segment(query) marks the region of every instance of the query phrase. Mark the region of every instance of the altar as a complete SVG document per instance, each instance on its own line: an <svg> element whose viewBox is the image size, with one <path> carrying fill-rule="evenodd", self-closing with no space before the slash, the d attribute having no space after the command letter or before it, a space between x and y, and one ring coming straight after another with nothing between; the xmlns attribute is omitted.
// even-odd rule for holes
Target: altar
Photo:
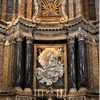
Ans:
<svg viewBox="0 0 100 100"><path fill-rule="evenodd" d="M0 13L0 100L99 100L99 41L99 21L94 19L97 14L93 17L88 9L85 13L84 5L90 5L87 1L82 2L79 0L23 0L19 0L19 2L15 0L2 0L3 2L0 1ZM89 6L94 5L95 2ZM92 12L93 14L94 9L93 8ZM3 1L7 1L6 3ZM3 12L1 15L1 11ZM90 16L90 20L89 17L86 16Z"/></svg>

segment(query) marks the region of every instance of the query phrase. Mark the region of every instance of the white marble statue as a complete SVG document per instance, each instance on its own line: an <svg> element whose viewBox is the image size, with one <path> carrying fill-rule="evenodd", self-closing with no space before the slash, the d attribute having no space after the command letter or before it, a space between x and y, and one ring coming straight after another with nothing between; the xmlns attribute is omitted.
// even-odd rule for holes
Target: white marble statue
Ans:
<svg viewBox="0 0 100 100"><path fill-rule="evenodd" d="M42 67L43 68L38 67L37 69L36 67L36 76L40 83L46 83L46 85L51 85L56 82L58 81L58 79L62 77L64 72L63 73L63 68L64 66L61 62L60 60L59 62L57 56L55 56L52 50L48 50L47 54L45 59L41 59L39 58L38 60L40 64ZM44 56L45 55L41 53L40 56ZM57 49L56 51L58 52Z"/></svg>

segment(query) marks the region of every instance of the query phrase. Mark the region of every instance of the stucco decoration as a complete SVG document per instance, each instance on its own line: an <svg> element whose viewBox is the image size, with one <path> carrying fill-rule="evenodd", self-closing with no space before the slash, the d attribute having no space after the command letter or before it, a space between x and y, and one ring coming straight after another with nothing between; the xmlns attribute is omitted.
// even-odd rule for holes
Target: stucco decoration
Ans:
<svg viewBox="0 0 100 100"><path fill-rule="evenodd" d="M52 85L52 84L57 82L59 78L61 78L63 75L64 71L63 70L64 65L60 60L59 62L58 58L61 53L62 49L61 48L57 49L53 48L46 48L45 51L44 49L40 55L39 54L38 61L42 67L40 67L36 68L36 76L39 82L42 83L46 83L46 85Z"/></svg>

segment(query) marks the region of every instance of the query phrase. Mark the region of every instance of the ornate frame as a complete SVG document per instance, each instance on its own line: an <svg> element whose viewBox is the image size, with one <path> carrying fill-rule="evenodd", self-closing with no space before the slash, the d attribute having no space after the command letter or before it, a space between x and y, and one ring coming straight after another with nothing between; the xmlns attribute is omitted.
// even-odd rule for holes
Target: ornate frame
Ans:
<svg viewBox="0 0 100 100"><path fill-rule="evenodd" d="M53 17L49 18L49 19L45 17L45 19L43 16L43 18L39 16L40 11L40 7L38 6L38 2L37 1L39 0L34 0L35 8L35 13L32 19L34 23L38 23L42 22L43 24L43 22L50 23L51 20L51 22L60 23L58 22L62 23L66 23L68 20L68 16L66 14L65 10L66 0L61 0L60 11L60 17Z"/></svg>
<svg viewBox="0 0 100 100"><path fill-rule="evenodd" d="M64 91L68 91L68 83L67 79L68 81L67 74L67 48L66 44L34 44L34 60L33 73L33 77L34 75L33 80L33 91L36 92L38 91L43 92L41 91L45 92L49 90L47 89L42 89L44 90L40 89L36 89L36 79L35 75L36 77L35 72L36 67L37 63L36 65L37 52L37 48L39 47L46 48L50 47L48 48L52 47L50 48L61 47L62 47L64 51L64 58L63 56L64 60L64 89L59 89L62 90L64 93ZM53 89L54 92L57 92L57 89Z"/></svg>

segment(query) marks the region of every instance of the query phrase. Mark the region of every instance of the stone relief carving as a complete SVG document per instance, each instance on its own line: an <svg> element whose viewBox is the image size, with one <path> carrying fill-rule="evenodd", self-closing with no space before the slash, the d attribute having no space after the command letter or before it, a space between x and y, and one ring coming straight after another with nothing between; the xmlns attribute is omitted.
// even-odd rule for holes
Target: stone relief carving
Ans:
<svg viewBox="0 0 100 100"><path fill-rule="evenodd" d="M46 49L42 51L42 52L39 56L38 61L42 67L43 68L40 67L36 68L36 76L39 82L42 83L46 83L46 85L52 85L52 84L57 82L59 78L61 78L63 75L64 71L63 70L64 64L60 61L58 59L58 55L61 53L62 49L61 48L56 50L57 49L52 48L51 50ZM55 51L56 54L54 54Z"/></svg>

